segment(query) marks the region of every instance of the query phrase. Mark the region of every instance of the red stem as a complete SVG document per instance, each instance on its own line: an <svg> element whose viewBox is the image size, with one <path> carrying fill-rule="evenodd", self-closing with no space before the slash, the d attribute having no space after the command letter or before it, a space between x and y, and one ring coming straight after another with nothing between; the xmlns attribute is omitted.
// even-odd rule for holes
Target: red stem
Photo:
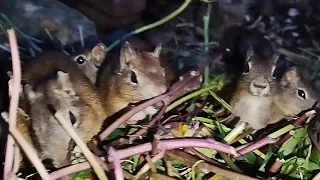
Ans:
<svg viewBox="0 0 320 180"><path fill-rule="evenodd" d="M130 139L130 143L131 142L135 140L139 137L146 133L148 129L149 128L154 126L161 118L165 112L165 111L167 107L170 102L168 101L164 101L163 99L162 103L163 102L162 108L161 109L159 113L158 111L158 113L153 119L153 120L149 122L147 126L140 129L135 133L131 135Z"/></svg>
<svg viewBox="0 0 320 180"><path fill-rule="evenodd" d="M265 145L274 143L277 141L273 139L267 136L267 137L264 138L258 141L253 143L246 147L243 147L245 148L239 150L238 153L242 156L243 156L252 152L253 152L253 151L265 146Z"/></svg>

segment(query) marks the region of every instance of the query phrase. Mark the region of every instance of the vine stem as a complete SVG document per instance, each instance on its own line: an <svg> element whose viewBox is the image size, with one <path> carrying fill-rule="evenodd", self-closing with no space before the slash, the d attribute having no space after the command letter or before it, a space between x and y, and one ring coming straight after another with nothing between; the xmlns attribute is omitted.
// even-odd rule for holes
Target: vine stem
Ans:
<svg viewBox="0 0 320 180"><path fill-rule="evenodd" d="M212 4L210 3L208 3L208 6L206 15L203 16L204 26L204 39L205 47L205 51L208 55L209 51L209 30L210 16L212 9ZM208 86L210 76L209 78L209 67L207 67L209 66L205 67L204 74L204 82L203 86L205 87Z"/></svg>
<svg viewBox="0 0 320 180"><path fill-rule="evenodd" d="M108 45L107 52L109 52L110 51L120 43L124 40L131 36L131 35L138 34L145 31L152 29L165 23L172 19L178 15L184 10L185 10L187 6L191 3L192 0L185 0L183 4L180 7L170 14L162 19L153 23L142 27L130 32L119 39L117 40L109 46Z"/></svg>

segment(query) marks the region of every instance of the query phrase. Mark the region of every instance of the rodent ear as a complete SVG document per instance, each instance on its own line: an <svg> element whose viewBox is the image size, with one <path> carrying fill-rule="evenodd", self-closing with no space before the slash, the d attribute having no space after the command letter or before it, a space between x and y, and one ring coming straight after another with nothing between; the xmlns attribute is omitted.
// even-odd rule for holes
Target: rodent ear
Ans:
<svg viewBox="0 0 320 180"><path fill-rule="evenodd" d="M58 71L57 74L58 83L62 86L60 87L62 87L66 84L70 82L69 75L69 74L62 71Z"/></svg>
<svg viewBox="0 0 320 180"><path fill-rule="evenodd" d="M58 82L61 88L62 89L66 91L69 91L67 92L71 95L74 95L75 93L73 91L72 84L69 77L69 74L62 71L58 71L57 74L58 78Z"/></svg>
<svg viewBox="0 0 320 180"><path fill-rule="evenodd" d="M130 60L135 59L137 57L137 53L136 52L130 43L126 41L122 48L121 47L120 58L120 67L121 65L120 69L127 68L130 63Z"/></svg>
<svg viewBox="0 0 320 180"><path fill-rule="evenodd" d="M101 42L99 42L99 43L95 45L93 49L91 50L91 54L93 58L97 60L98 63L99 61L101 64L106 57L106 49L107 49L106 45L105 45Z"/></svg>
<svg viewBox="0 0 320 180"><path fill-rule="evenodd" d="M300 75L298 73L296 68L291 68L290 70L286 71L281 79L281 85L283 86L294 85L296 86L300 78Z"/></svg>
<svg viewBox="0 0 320 180"><path fill-rule="evenodd" d="M153 56L158 57L160 56L162 49L162 45L163 44L159 43L154 50L153 55Z"/></svg>

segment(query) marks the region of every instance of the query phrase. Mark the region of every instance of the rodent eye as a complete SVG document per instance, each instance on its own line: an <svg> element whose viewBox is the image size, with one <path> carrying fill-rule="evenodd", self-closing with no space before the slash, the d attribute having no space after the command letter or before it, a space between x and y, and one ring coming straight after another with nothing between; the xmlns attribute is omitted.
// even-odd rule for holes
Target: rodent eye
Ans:
<svg viewBox="0 0 320 180"><path fill-rule="evenodd" d="M131 71L131 82L137 84L138 84L136 73L133 71Z"/></svg>
<svg viewBox="0 0 320 180"><path fill-rule="evenodd" d="M75 59L75 61L79 64L83 64L86 60L84 56L77 56Z"/></svg>
<svg viewBox="0 0 320 180"><path fill-rule="evenodd" d="M71 112L69 110L69 115L72 126L73 125L76 123L76 119L75 115Z"/></svg>
<svg viewBox="0 0 320 180"><path fill-rule="evenodd" d="M251 62L246 62L244 68L243 75L247 75L245 74L249 73L250 70L252 66Z"/></svg>
<svg viewBox="0 0 320 180"><path fill-rule="evenodd" d="M306 94L304 90L298 89L298 93L297 91L298 95L299 96L304 99L306 99Z"/></svg>
<svg viewBox="0 0 320 180"><path fill-rule="evenodd" d="M274 80L276 77L276 73L275 72L276 66L274 65L272 66L271 75Z"/></svg>

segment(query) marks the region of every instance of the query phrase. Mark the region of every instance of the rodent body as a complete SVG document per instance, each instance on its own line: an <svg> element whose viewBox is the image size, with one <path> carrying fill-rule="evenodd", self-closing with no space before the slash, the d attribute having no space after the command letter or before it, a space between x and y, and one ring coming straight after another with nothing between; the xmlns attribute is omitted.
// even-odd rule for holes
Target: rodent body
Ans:
<svg viewBox="0 0 320 180"><path fill-rule="evenodd" d="M112 64L108 62L107 68L103 70L99 81L97 81L98 87L96 87L90 78L80 68L76 62L72 61L68 57L61 53L57 52L53 52L47 53L41 56L36 60L25 66L22 73L23 83L28 84L32 87L36 86L48 77L53 75L59 71L67 73L75 93L80 99L80 114L81 123L78 128L78 132L86 142L90 141L100 130L105 119L122 109L131 103L136 103L153 97L162 94L167 90L169 81L166 77L165 70L161 65L159 55L161 48L157 47L154 52L139 52L132 48L130 44L126 43L121 49L119 61ZM61 133L54 141L60 141L58 137L65 138L61 141L69 141L69 136ZM36 108L31 103L25 110ZM65 162L57 162L56 167L65 164ZM43 118L39 116L38 121L44 122ZM146 113L142 113L143 116L135 116L142 119ZM64 143L64 153L68 147ZM26 121L18 119L18 123ZM54 132L46 134L48 136L54 134ZM50 141L45 142L50 146ZM42 138L40 135L34 138ZM35 113L30 112L31 116ZM69 106L74 108L74 105ZM41 69L41 71L34 70Z"/></svg>
<svg viewBox="0 0 320 180"><path fill-rule="evenodd" d="M61 112L65 118L76 131L82 126L83 118L84 105L74 91L68 74L58 70L57 77L52 78L37 86L35 92L30 85L26 85L24 88L25 93L30 104L31 131L35 137L42 137L40 138L33 138L33 141L37 149L39 154L42 159L52 159L55 167L60 167L68 165L70 157L70 145L71 139L56 119L54 115L57 111ZM80 132L78 132L81 138L85 135ZM86 111L86 114L92 115L90 111Z"/></svg>
<svg viewBox="0 0 320 180"><path fill-rule="evenodd" d="M242 52L239 54L246 54L245 61L236 62L240 68L238 72L243 73L237 80L235 91L231 99L230 104L233 108L234 115L240 117L240 121L243 121L247 123L256 130L262 129L268 125L279 121L284 118L296 115L302 111L312 107L312 105L319 99L313 90L300 75L295 68L286 71L280 80L276 80L275 74L276 64L279 58L279 56L272 54L273 50L271 44L268 45L267 40L262 38L262 37L255 40L254 36L246 39L247 31L243 34L244 44L248 44L246 52L239 47L233 45L237 42L230 41L231 44L226 44L222 47L231 47L231 56L236 52ZM238 27L229 29L231 34L233 30L242 29ZM301 97L298 94L302 95L303 94L309 94L309 96ZM229 63L234 61L234 58L230 58ZM232 36L231 40L235 38Z"/></svg>
<svg viewBox="0 0 320 180"><path fill-rule="evenodd" d="M252 82L258 78L251 78L251 82L250 85L248 79L251 76L247 76L250 72L239 79L235 93L231 100L230 104L233 106L233 110L235 115L240 117L240 121L246 122L256 130L264 129L269 124L275 123L285 118L292 117L305 110L312 108L312 106L316 104L319 99L319 97L312 86L308 84L306 80L301 76L296 68L291 68L286 70L280 80L273 80L269 82L270 88L269 95L257 96L252 93ZM255 72L257 73L256 77L261 77L261 72L268 73L275 71L271 63L265 70ZM252 65L252 69L254 69L254 65Z"/></svg>
<svg viewBox="0 0 320 180"><path fill-rule="evenodd" d="M105 53L103 45L99 44L94 48L80 55L69 57L61 52L47 52L30 63L22 67L22 83L32 88L36 87L38 92L34 94L40 97L34 99L37 103L32 103L29 96L29 100L25 98L29 95L24 92L24 96L20 99L19 107L32 117L30 121L19 110L17 121L17 127L23 134L29 142L37 147L40 157L45 158L51 158L55 167L60 167L69 162L66 156L70 152L69 148L70 138L55 118L47 105L49 104L53 105L53 109L61 109L70 110L77 122L82 122L77 129L78 134L86 142L90 141L95 134L100 131L100 126L107 116L105 105L102 101L98 89L94 86L95 80L91 78L95 76L104 58L102 52ZM72 93L72 97L76 98L73 103L69 102L71 97L65 96L57 96L59 92L64 92L56 86L60 84L50 82L50 78L56 75L60 69L66 71L68 75L66 81L60 81L61 85L65 88L72 84L72 88L69 88ZM54 146L57 146L59 150L55 151Z"/></svg>
<svg viewBox="0 0 320 180"><path fill-rule="evenodd" d="M269 115L270 110L272 102L272 96L275 92L275 83L273 79L273 73L275 65L275 60L271 58L269 59L261 59L253 55L249 55L246 62L248 67L248 71L243 75L238 80L234 94L231 98L230 104L233 108L234 115L240 117L240 121L246 122L255 129L259 129L263 127L266 122Z"/></svg>

